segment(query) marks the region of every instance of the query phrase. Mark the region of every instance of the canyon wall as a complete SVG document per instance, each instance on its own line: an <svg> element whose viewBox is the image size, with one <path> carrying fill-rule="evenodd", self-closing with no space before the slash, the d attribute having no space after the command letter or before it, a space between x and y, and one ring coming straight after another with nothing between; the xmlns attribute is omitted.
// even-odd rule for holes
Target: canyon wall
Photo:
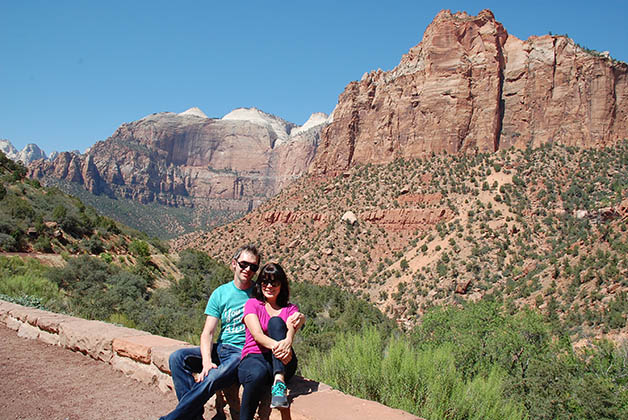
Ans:
<svg viewBox="0 0 628 420"><path fill-rule="evenodd" d="M426 30L422 41L403 56L398 66L388 73L378 70L364 75L360 81L350 83L339 97L338 104L331 117L333 121L323 131L316 158L310 169L311 173L334 175L356 164L385 163L401 157L408 158L426 156L432 153L461 153L494 152L503 148L535 146L550 142L587 147L601 147L628 137L628 64L612 60L607 53L597 53L584 49L565 36L533 36L524 42L509 34L487 9L475 16L447 11L440 12Z"/></svg>
<svg viewBox="0 0 628 420"><path fill-rule="evenodd" d="M62 152L51 161L39 160L29 165L29 176L41 179L50 177L80 184L92 193L129 198L143 203L156 202L172 206L196 206L202 203L239 211L246 211L273 195L284 185L305 172L315 153L319 139L320 129L327 119L325 114L315 114L312 118L315 122L300 127L254 109L236 110L221 119L209 119L198 110L192 109L180 114L170 113L152 114L140 120L123 124L109 139L97 143L84 154Z"/></svg>

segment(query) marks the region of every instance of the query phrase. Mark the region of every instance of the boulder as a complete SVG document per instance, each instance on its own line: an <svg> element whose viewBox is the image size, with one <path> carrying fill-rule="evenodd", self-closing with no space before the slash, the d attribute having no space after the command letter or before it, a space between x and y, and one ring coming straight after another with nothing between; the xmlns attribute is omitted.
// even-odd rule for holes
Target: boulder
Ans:
<svg viewBox="0 0 628 420"><path fill-rule="evenodd" d="M348 211L344 213L341 219L344 222L351 225L355 225L356 224L358 220L356 215L352 211Z"/></svg>

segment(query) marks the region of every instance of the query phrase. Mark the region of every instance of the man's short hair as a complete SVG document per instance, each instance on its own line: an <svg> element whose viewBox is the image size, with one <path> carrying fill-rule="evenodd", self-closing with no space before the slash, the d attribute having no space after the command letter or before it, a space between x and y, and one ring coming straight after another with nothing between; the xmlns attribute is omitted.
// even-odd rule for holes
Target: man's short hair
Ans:
<svg viewBox="0 0 628 420"><path fill-rule="evenodd" d="M242 252L246 251L257 257L258 263L261 261L261 254L257 248L256 245L251 243L251 244L244 245L238 248L235 252L233 256L234 260L238 261L238 259L242 253Z"/></svg>

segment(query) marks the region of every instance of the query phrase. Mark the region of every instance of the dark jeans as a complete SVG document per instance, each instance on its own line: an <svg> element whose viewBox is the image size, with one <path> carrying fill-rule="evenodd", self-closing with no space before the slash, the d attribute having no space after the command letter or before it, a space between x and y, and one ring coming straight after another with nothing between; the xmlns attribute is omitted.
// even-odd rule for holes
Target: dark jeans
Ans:
<svg viewBox="0 0 628 420"><path fill-rule="evenodd" d="M283 373L287 382L294 374L297 367L297 359L293 350L292 353L292 360L286 365L272 355L271 351L260 354L248 354L240 363L238 370L238 378L243 387L240 414L240 420L252 420L264 392L269 390L276 373ZM284 321L278 317L272 317L269 321L267 335L272 338L278 341L284 339L287 333L287 327Z"/></svg>
<svg viewBox="0 0 628 420"><path fill-rule="evenodd" d="M202 372L202 359L200 347L181 348L170 355L169 364L176 393L179 402L175 410L159 420L192 419L202 419L205 404L217 390L223 389L237 381L237 369L241 354L241 349L227 344L220 343L213 346L212 351L212 361L219 366L211 370L201 383L196 383L192 374Z"/></svg>

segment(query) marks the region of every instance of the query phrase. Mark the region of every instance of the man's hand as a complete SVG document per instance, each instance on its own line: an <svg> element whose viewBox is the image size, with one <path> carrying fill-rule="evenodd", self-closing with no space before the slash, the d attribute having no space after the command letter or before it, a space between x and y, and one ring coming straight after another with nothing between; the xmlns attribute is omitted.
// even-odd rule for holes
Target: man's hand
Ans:
<svg viewBox="0 0 628 420"><path fill-rule="evenodd" d="M210 361L208 365L203 364L203 368L199 375L196 377L195 382L199 383L203 381L204 379L208 374L211 369L213 369L218 368L216 364Z"/></svg>

